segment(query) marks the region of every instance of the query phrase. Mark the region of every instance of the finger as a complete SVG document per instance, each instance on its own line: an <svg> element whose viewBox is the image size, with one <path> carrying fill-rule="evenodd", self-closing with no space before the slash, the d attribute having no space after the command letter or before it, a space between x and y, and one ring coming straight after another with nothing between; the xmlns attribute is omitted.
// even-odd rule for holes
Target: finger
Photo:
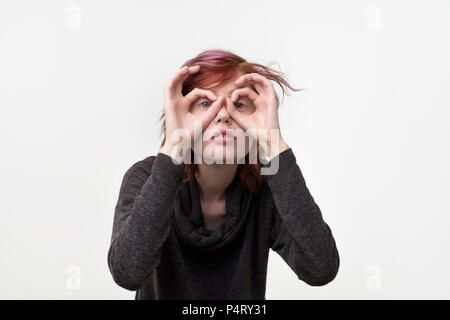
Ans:
<svg viewBox="0 0 450 320"><path fill-rule="evenodd" d="M212 91L203 89L195 88L185 96L184 97L187 102L185 107L188 107L198 99L201 97L205 97L213 101L216 101L217 97Z"/></svg>
<svg viewBox="0 0 450 320"><path fill-rule="evenodd" d="M165 89L165 95L166 99L173 99L174 97L177 93L181 95L181 91L182 85L185 79L191 74L199 71L200 67L201 66L197 65L192 67L185 66L179 69L175 74L168 82Z"/></svg>
<svg viewBox="0 0 450 320"><path fill-rule="evenodd" d="M244 88L234 90L231 96L231 100L233 104L234 103L238 100L239 97L243 97L246 96L252 100L253 102L260 97L259 96L253 89L246 87Z"/></svg>
<svg viewBox="0 0 450 320"><path fill-rule="evenodd" d="M251 89L255 89L253 90L259 94L262 94L264 91L264 87L260 83L250 80L244 80L243 82L239 82L237 85L237 87L242 87L248 85L249 85Z"/></svg>
<svg viewBox="0 0 450 320"><path fill-rule="evenodd" d="M211 106L204 114L204 116L202 116L202 129L206 128L210 123L216 116L219 111L222 107L223 103L225 99L223 96L220 96Z"/></svg>
<svg viewBox="0 0 450 320"><path fill-rule="evenodd" d="M197 65L190 67L187 69L189 71L181 73L180 77L176 83L175 92L176 94L181 95L182 93L182 89L184 81L192 74L193 74L199 71L200 69L200 65Z"/></svg>
<svg viewBox="0 0 450 320"><path fill-rule="evenodd" d="M247 129L246 126L245 116L244 116L237 110L236 110L234 105L231 99L227 97L226 98L226 106L227 110L231 117L239 126L245 130Z"/></svg>
<svg viewBox="0 0 450 320"><path fill-rule="evenodd" d="M235 81L236 86L241 86L246 84L249 83L255 84L255 86L259 85L260 87L261 88L256 88L258 92L258 94L262 94L261 90L267 90L267 92L272 92L274 88L273 87L272 83L265 77L257 73L249 73L251 74L246 74L242 76Z"/></svg>
<svg viewBox="0 0 450 320"><path fill-rule="evenodd" d="M172 76L167 83L165 90L166 94L166 97L169 98L169 96L173 96L175 94L175 90L176 84L182 73L186 73L189 67L188 66L184 66L177 71L174 76Z"/></svg>

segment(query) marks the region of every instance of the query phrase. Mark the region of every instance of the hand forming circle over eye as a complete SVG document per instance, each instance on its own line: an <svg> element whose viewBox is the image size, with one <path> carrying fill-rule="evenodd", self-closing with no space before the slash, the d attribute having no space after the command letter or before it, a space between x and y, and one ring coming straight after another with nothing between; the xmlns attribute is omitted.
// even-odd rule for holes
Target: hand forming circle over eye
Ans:
<svg viewBox="0 0 450 320"><path fill-rule="evenodd" d="M232 118L251 136L258 141L270 158L282 151L289 148L281 136L278 113L278 103L273 85L269 79L257 73L249 73L241 76L234 82L239 88L233 92L231 98L227 98L227 109ZM255 111L249 115L244 115L236 108L234 104L240 96L245 96L249 98L255 106ZM251 84L255 86L256 91L248 87L240 88L247 84Z"/></svg>
<svg viewBox="0 0 450 320"><path fill-rule="evenodd" d="M212 120L222 105L223 101L223 97L217 97L212 91L196 88L183 97L182 90L183 83L190 75L199 71L200 65L190 67L186 66L177 71L173 77L167 83L164 91L165 97L164 110L166 126L166 138L164 146L162 148L168 155L175 144L179 141L174 136L178 136L177 129L185 129L189 133L190 137L199 138L194 136L194 121L201 121L202 133ZM201 97L206 97L212 101L214 101L211 107L206 111L198 116L193 114L189 111L190 105Z"/></svg>

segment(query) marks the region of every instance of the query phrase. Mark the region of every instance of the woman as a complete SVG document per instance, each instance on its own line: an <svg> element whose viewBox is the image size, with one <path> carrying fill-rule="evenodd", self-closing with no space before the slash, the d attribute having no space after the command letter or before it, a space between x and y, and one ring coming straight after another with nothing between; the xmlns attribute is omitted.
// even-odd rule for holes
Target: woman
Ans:
<svg viewBox="0 0 450 320"><path fill-rule="evenodd" d="M322 286L333 280L338 272L340 261L334 238L329 227L323 220L320 209L309 192L293 152L279 133L278 99L270 80L277 82L285 92L284 85L294 90L277 71L259 64L250 63L233 53L223 50L207 50L185 63L166 85L162 133L165 135L158 154L137 162L125 173L116 206L110 247L108 253L108 266L116 283L126 289L136 291L136 299L265 299L266 278L269 249L276 251L287 263L299 279L312 286ZM256 142L257 161L249 161ZM198 145L185 150L186 139ZM276 168L263 176L261 171L270 167ZM245 142L243 146L235 142L243 136Z"/></svg>

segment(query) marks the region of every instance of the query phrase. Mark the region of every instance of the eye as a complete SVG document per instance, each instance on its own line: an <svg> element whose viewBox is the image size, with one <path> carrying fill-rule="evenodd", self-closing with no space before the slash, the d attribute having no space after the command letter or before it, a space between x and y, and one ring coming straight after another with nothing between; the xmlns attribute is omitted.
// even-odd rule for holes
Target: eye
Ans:
<svg viewBox="0 0 450 320"><path fill-rule="evenodd" d="M212 103L208 101L204 101L200 103L201 106L205 108L207 108L211 105L206 105L204 104L208 104Z"/></svg>
<svg viewBox="0 0 450 320"><path fill-rule="evenodd" d="M241 109L245 107L245 105L239 102L237 102L236 104L235 102L235 106L237 109Z"/></svg>

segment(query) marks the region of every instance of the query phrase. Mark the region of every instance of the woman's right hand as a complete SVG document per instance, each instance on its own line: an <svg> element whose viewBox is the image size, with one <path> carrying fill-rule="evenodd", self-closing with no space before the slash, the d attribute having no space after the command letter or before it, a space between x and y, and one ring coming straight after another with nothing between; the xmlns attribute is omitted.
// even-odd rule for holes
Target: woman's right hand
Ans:
<svg viewBox="0 0 450 320"><path fill-rule="evenodd" d="M195 88L185 96L182 95L183 82L188 78L188 76L199 71L201 66L197 65L192 67L185 66L176 72L176 73L167 83L165 89L165 99L164 110L165 114L166 136L165 142L160 151L172 157L179 163L182 157L178 152L173 151L174 147L180 144L179 140L180 136L176 130L181 129L185 129L186 133L189 133L189 137L184 137L184 139L189 138L189 144L199 137L194 137L194 121L201 121L201 134L218 112L223 103L223 97L217 97L212 91ZM190 112L190 106L201 97L205 97L214 102L208 109L200 115L195 115Z"/></svg>

